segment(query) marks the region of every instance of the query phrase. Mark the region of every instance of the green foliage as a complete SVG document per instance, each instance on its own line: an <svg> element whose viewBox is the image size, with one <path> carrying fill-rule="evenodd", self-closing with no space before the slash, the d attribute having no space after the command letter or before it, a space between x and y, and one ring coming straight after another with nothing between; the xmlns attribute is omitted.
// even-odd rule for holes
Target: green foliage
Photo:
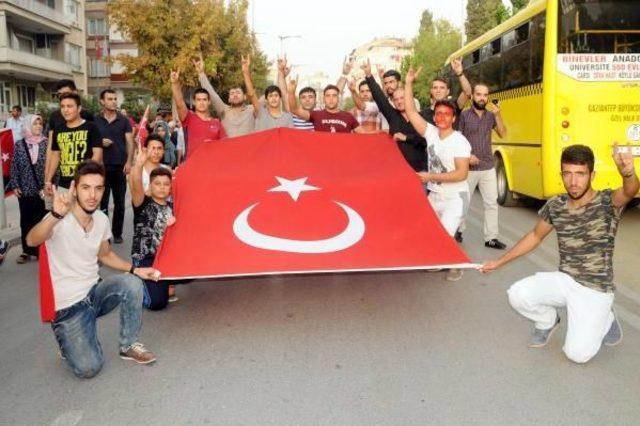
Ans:
<svg viewBox="0 0 640 426"><path fill-rule="evenodd" d="M511 17L511 12L509 8L505 6L502 2L500 2L495 12L496 16L496 23L499 24L505 21Z"/></svg>
<svg viewBox="0 0 640 426"><path fill-rule="evenodd" d="M124 100L120 106L120 108L127 109L128 114L132 117L138 122L139 122L143 115L147 105L152 102L151 96L148 92L141 90L129 90L124 93Z"/></svg>
<svg viewBox="0 0 640 426"><path fill-rule="evenodd" d="M418 36L413 41L413 53L403 59L401 69L404 74L411 65L415 68L422 67L422 72L414 85L415 95L422 104L429 102L429 92L432 79L440 74L440 71L448 57L461 46L462 36L459 30L454 27L452 23L445 19L433 20L433 15L429 10L425 10L422 15Z"/></svg>
<svg viewBox="0 0 640 426"><path fill-rule="evenodd" d="M529 2L529 0L510 0L512 5L512 14L516 13L525 7L526 7Z"/></svg>
<svg viewBox="0 0 640 426"><path fill-rule="evenodd" d="M180 70L182 83L188 86L197 86L197 76L191 61L201 53L205 59L205 68L208 74L214 76L213 85L222 93L242 81L240 55L251 53L254 83L258 88L265 84L268 66L265 55L261 53L255 39L250 33L246 20L248 0L112 0L108 7L110 20L125 36L138 45L139 53L137 57L118 55L115 59L122 63L128 76L135 82L152 91L159 99L166 100L170 99L169 73L174 69Z"/></svg>
<svg viewBox="0 0 640 426"><path fill-rule="evenodd" d="M499 12L501 6L505 9L501 0L468 0L466 9L467 17L465 24L465 29L467 41L471 41L498 25L498 18L503 12Z"/></svg>

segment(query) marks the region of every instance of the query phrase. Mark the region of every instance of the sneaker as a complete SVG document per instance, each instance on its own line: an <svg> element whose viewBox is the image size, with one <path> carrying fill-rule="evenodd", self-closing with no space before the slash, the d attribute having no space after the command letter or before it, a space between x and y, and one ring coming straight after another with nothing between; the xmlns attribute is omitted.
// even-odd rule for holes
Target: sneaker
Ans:
<svg viewBox="0 0 640 426"><path fill-rule="evenodd" d="M0 265L3 263L6 252L7 253L9 246L7 242L3 240L0 240Z"/></svg>
<svg viewBox="0 0 640 426"><path fill-rule="evenodd" d="M462 232L458 231L455 232L454 238L458 243L462 243L463 241L463 239Z"/></svg>
<svg viewBox="0 0 640 426"><path fill-rule="evenodd" d="M497 239L493 239L485 242L485 247L494 248L492 249L502 250L506 249L507 245L501 242Z"/></svg>
<svg viewBox="0 0 640 426"><path fill-rule="evenodd" d="M463 271L460 269L451 268L447 273L444 280L452 282L460 280L463 276Z"/></svg>
<svg viewBox="0 0 640 426"><path fill-rule="evenodd" d="M623 334L622 329L617 317L614 312L614 320L609 330L603 339L603 344L607 346L615 346L622 341Z"/></svg>
<svg viewBox="0 0 640 426"><path fill-rule="evenodd" d="M549 329L542 330L535 328L529 345L530 348L535 348L544 347L548 342L550 338L554 332L557 328L560 322L560 317L558 314L557 320L554 326Z"/></svg>
<svg viewBox="0 0 640 426"><path fill-rule="evenodd" d="M123 238L121 237L114 237L113 241L115 245L116 244L122 244L123 242Z"/></svg>
<svg viewBox="0 0 640 426"><path fill-rule="evenodd" d="M147 364L152 363L156 361L156 356L150 351L140 342L136 342L129 347L125 350L121 348L119 354L122 359L131 360L141 364Z"/></svg>
<svg viewBox="0 0 640 426"><path fill-rule="evenodd" d="M170 295L168 299L168 303L174 303L180 300L176 295Z"/></svg>

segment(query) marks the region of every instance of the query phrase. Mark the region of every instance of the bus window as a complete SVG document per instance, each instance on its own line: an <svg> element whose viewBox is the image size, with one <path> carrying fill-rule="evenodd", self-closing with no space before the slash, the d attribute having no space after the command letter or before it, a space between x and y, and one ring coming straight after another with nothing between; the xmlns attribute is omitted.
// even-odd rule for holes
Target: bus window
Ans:
<svg viewBox="0 0 640 426"><path fill-rule="evenodd" d="M529 39L529 22L528 22L515 29L515 44L519 44Z"/></svg>
<svg viewBox="0 0 640 426"><path fill-rule="evenodd" d="M502 53L503 63L503 83L504 89L509 89L523 86L530 83L530 41L528 40L513 47L507 51Z"/></svg>
<svg viewBox="0 0 640 426"><path fill-rule="evenodd" d="M640 0L603 0L599 1L587 0L563 0L559 16L558 35L558 53L640 53L640 12Z"/></svg>
<svg viewBox="0 0 640 426"><path fill-rule="evenodd" d="M543 74L544 54L545 26L546 15L544 13L535 16L531 22L530 32L531 42L531 78L533 83L538 83L542 81Z"/></svg>
<svg viewBox="0 0 640 426"><path fill-rule="evenodd" d="M472 53L472 63L474 64L478 64L480 61L480 50L477 50Z"/></svg>

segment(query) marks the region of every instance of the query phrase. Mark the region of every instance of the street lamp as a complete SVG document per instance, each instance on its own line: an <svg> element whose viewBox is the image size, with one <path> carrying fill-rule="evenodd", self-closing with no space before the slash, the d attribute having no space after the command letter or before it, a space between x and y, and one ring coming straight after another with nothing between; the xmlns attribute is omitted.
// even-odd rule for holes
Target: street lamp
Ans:
<svg viewBox="0 0 640 426"><path fill-rule="evenodd" d="M279 35L277 36L280 40L280 55L282 56L284 55L283 44L284 40L292 38L302 38L302 36L300 35Z"/></svg>

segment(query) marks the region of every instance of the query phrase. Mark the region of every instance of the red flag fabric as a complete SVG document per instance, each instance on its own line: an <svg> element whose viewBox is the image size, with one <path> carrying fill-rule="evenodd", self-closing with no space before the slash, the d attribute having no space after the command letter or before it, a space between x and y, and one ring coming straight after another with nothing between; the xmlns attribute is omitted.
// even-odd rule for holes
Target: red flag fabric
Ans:
<svg viewBox="0 0 640 426"><path fill-rule="evenodd" d="M49 265L47 248L45 242L39 246L39 281L40 295L41 317L42 322L52 322L55 318L55 302L52 282Z"/></svg>
<svg viewBox="0 0 640 426"><path fill-rule="evenodd" d="M167 279L317 272L423 269L466 264L470 261L441 225L431 208L418 178L388 135L335 134L280 128L206 144L177 171L174 183L174 214L178 221L167 230L154 264Z"/></svg>
<svg viewBox="0 0 640 426"><path fill-rule="evenodd" d="M146 140L148 133L147 127L150 109L150 106L148 105L145 110L143 116L140 121L139 126L138 132L136 137L136 141L140 143L143 146L145 146Z"/></svg>
<svg viewBox="0 0 640 426"><path fill-rule="evenodd" d="M11 129L6 128L0 130L0 147L2 167L2 172L4 177L9 177L10 175L11 164L13 156L14 148L14 143Z"/></svg>

